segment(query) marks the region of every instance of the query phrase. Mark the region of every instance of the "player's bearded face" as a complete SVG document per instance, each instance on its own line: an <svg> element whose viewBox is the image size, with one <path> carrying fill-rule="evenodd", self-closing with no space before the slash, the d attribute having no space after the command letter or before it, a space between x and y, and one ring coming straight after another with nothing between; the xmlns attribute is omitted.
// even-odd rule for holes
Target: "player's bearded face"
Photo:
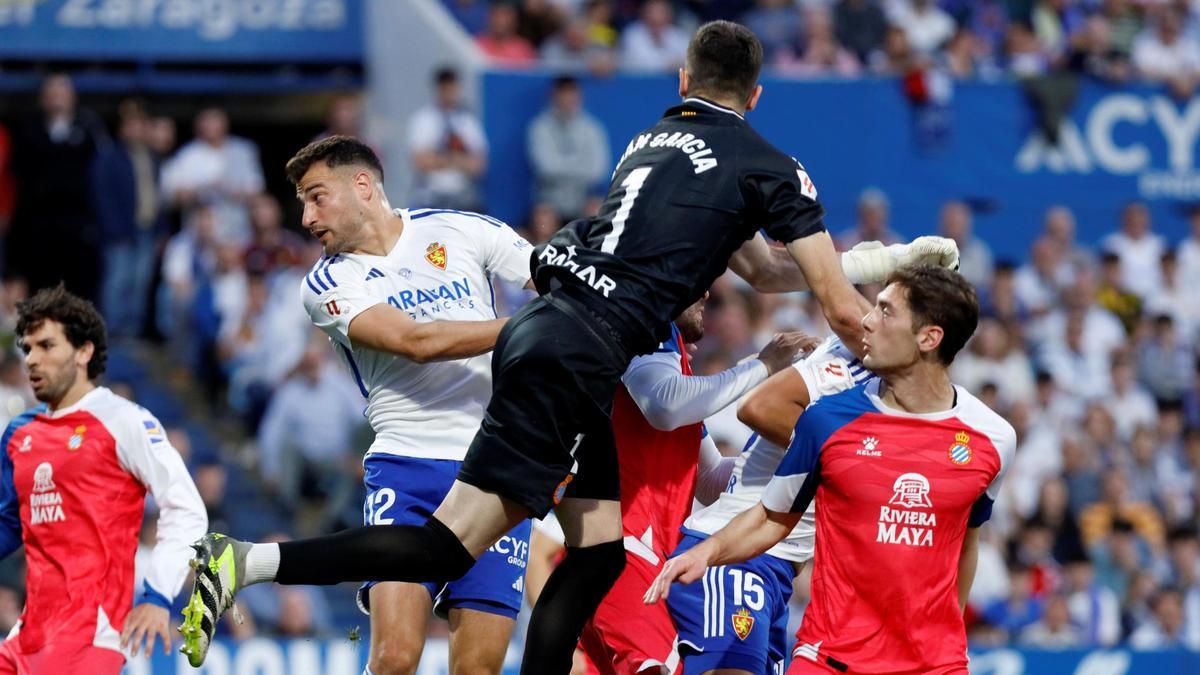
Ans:
<svg viewBox="0 0 1200 675"><path fill-rule="evenodd" d="M86 377L86 358L81 356L82 349L72 346L66 337L61 324L46 319L37 329L22 337L22 348L26 353L26 364L29 371L30 384L38 401L53 402L60 401L81 375Z"/></svg>
<svg viewBox="0 0 1200 675"><path fill-rule="evenodd" d="M302 224L313 236L320 240L327 255L353 250L362 229L363 207L351 181L347 179L347 172L333 171L322 163L314 166L300 181L304 211Z"/></svg>
<svg viewBox="0 0 1200 675"><path fill-rule="evenodd" d="M872 310L863 320L864 335L863 344L865 354L862 362L867 368L877 373L893 371L915 364L920 358L918 343L919 333L914 329L913 315L909 307L902 287L892 284L879 293L876 303Z"/></svg>

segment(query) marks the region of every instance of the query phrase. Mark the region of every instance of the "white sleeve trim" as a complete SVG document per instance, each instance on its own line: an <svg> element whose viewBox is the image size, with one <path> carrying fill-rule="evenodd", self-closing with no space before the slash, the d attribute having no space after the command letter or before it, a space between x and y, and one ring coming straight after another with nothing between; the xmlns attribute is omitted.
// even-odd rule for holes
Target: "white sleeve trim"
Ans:
<svg viewBox="0 0 1200 675"><path fill-rule="evenodd" d="M773 476L763 492L761 500L765 508L771 511L783 513L792 513L796 499L807 478L808 473L785 476Z"/></svg>
<svg viewBox="0 0 1200 675"><path fill-rule="evenodd" d="M679 354L663 352L636 357L631 363L622 380L630 395L652 427L661 431L670 431L689 424L698 423L732 404L752 388L767 378L768 374L765 364L755 358L720 373L709 376L688 376L680 371Z"/></svg>

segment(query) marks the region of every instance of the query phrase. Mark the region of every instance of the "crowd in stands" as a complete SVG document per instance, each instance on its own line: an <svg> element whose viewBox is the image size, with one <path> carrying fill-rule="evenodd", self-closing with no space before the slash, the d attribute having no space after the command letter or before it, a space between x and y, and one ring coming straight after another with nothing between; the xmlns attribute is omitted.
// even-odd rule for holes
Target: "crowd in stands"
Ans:
<svg viewBox="0 0 1200 675"><path fill-rule="evenodd" d="M957 200L945 203L938 223L893 226L888 194L866 187L853 214L831 214L828 224L843 249L865 240L898 241L935 230L959 242L964 273L980 292L983 315L977 334L953 365L952 376L1011 421L1019 435L1019 452L990 525L984 528L979 567L968 613L972 641L978 645L1200 647L1200 220L1193 211L1187 240L1164 242L1144 205L1134 202L1112 216L1110 236L1095 244L1077 241L1071 208L1047 204L1042 233L1024 260L1000 260L973 230L971 207ZM356 524L361 514L361 450L368 445L362 396L300 307L297 290L322 249L285 220L278 196L264 192L264 170L254 140L236 136L223 109L197 109L189 142L178 145L175 122L134 99L121 104L110 128L78 103L68 76L47 77L36 113L0 129L0 222L5 260L0 287L0 418L12 417L32 403L12 334L17 300L67 274L69 288L99 303L115 343L156 351L168 365L161 378L197 383L207 397L206 419L230 420L247 442L210 447L182 424L163 423L192 470L216 528L245 536L224 503L241 469L249 468L256 495L289 517L256 537L279 539ZM553 84L545 109L528 127L528 159L535 178L531 218L521 225L528 240L543 242L569 219L596 212L612 159L604 127L588 113L576 78L565 74ZM492 169L481 124L463 105L456 73L435 72L433 102L409 121L415 188L406 205L482 209L479 178ZM786 328L828 334L812 299L803 294L759 295L729 274L713 285L706 335L692 358L696 373L715 373L756 352L771 335ZM562 34L548 21L538 42L543 56L583 38L590 50L598 34L647 60L665 44L650 27L660 12L674 28L668 3L547 2L478 12L489 27L503 14L526 35L530 7L566 12ZM245 596L251 620L236 634L321 635L333 630L330 604L346 603L348 592L261 586ZM841 16L874 3L728 3L682 3L680 8L739 6L781 54L795 48L785 37L814 26L823 11L836 19L822 30L842 36ZM937 58L950 54L930 25L900 38L892 19L898 2L876 18L879 43L846 43L846 68L867 69L881 45L909 40ZM1149 4L1038 2L1040 37L1051 5L1088 27L1117 7L1131 14L1119 33L1136 45L1143 15L1154 23ZM958 25L989 26L982 11L999 3L915 3L922 12L946 12L951 43L964 33ZM361 134L360 100L347 94L332 100L327 134ZM722 452L736 455L749 433L729 410L708 421ZM19 589L0 586L0 630L20 606ZM521 289L499 288L498 307L510 314L530 295ZM0 581L12 584L21 577L10 565L0 565ZM473 2L451 2L466 21ZM108 383L136 399L136 386ZM640 12L643 24L614 29ZM1010 37L1015 28L1001 23L992 32ZM801 587L793 614L798 621L805 593ZM593 53L616 64L615 51ZM154 541L151 517L142 541ZM1077 33L1063 29L1064 45Z"/></svg>
<svg viewBox="0 0 1200 675"><path fill-rule="evenodd" d="M1055 73L1084 74L1107 81L1124 82L1136 79L1169 83L1181 92L1191 92L1200 77L1200 7L1188 0L442 0L496 65L518 68L538 65L602 75L615 71L672 72L683 64L689 35L700 22L717 19L737 20L752 28L764 43L766 69L782 76L807 77L903 76L932 69L957 79L1040 76Z"/></svg>

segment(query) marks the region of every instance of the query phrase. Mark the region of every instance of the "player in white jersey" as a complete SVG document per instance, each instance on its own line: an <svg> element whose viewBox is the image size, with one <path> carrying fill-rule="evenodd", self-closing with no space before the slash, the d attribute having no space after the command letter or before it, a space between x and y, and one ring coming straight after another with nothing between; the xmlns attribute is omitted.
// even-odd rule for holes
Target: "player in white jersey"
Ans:
<svg viewBox="0 0 1200 675"><path fill-rule="evenodd" d="M326 253L301 283L302 302L314 324L326 333L368 401L366 414L376 435L363 461L368 492L364 507L364 525L423 524L446 496L491 396L491 348L496 331L480 333L479 328L498 324L491 278L524 285L529 281L530 244L500 221L480 214L436 209L390 209L380 193L377 212L364 216L331 201L334 181L375 181L369 170L379 163L366 145L336 136L302 149L287 169L305 205L304 225L325 244ZM530 524L524 520L483 554L467 575L448 584L387 582L363 584L358 603L372 617L369 673L414 673L421 655L431 609L450 622L451 670L456 673L499 673L522 600ZM355 242L335 241L334 223L347 212L362 220L364 236ZM449 328L440 335L413 333L423 328Z"/></svg>
<svg viewBox="0 0 1200 675"><path fill-rule="evenodd" d="M746 562L714 568L702 582L679 586L668 598L668 607L679 634L679 648L687 672L703 673L712 671L779 672L788 650L788 604L794 578L813 554L815 539L815 505L810 507L789 535L765 553ZM727 488L714 503L693 513L683 524L683 538L673 555L679 555L717 531L742 512L758 503L786 452L791 430L805 406L825 395L840 392L873 377L837 337L829 337L806 357L757 386L739 405L739 418L756 431L735 463ZM722 606L729 606L729 612L720 612Z"/></svg>

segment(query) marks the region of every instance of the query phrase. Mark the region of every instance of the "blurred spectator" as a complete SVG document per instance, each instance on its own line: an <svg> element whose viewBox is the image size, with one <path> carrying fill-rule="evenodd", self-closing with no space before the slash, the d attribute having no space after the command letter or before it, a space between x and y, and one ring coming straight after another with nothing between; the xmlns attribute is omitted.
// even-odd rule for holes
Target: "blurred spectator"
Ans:
<svg viewBox="0 0 1200 675"><path fill-rule="evenodd" d="M1119 48L1114 42L1110 24L1103 16L1094 15L1087 18L1083 28L1073 36L1067 60L1067 68L1074 72L1088 75L1104 81L1119 83L1127 81L1133 74L1128 52Z"/></svg>
<svg viewBox="0 0 1200 675"><path fill-rule="evenodd" d="M1185 631L1183 604L1181 594L1177 589L1168 588L1160 590L1154 597L1151 604L1153 612L1152 618L1141 625L1130 635L1129 642L1130 647L1136 650L1188 649L1200 651L1200 641Z"/></svg>
<svg viewBox="0 0 1200 675"><path fill-rule="evenodd" d="M1103 400L1114 421L1117 435L1122 441L1129 441L1138 427L1152 427L1157 419L1157 409L1153 397L1137 380L1137 373L1131 356L1122 354L1112 358L1111 374L1112 392Z"/></svg>
<svg viewBox="0 0 1200 675"><path fill-rule="evenodd" d="M248 200L264 189L264 181L257 146L251 141L229 134L229 118L222 108L208 107L200 110L195 117L195 139L181 147L162 167L162 190L168 198L185 210L185 226L190 228L200 206L209 209L215 225L214 235L220 242L243 245L251 238Z"/></svg>
<svg viewBox="0 0 1200 675"><path fill-rule="evenodd" d="M151 150L157 155L160 160L168 156L175 150L177 137L175 121L171 117L161 116L154 116L148 121L147 143Z"/></svg>
<svg viewBox="0 0 1200 675"><path fill-rule="evenodd" d="M1108 355L1103 350L1090 348L1085 339L1086 330L1085 323L1086 316L1083 312L1073 311L1066 316L1061 333L1054 335L1041 356L1042 365L1050 372L1059 388L1085 400L1096 398L1106 395L1111 389L1111 381Z"/></svg>
<svg viewBox="0 0 1200 675"><path fill-rule="evenodd" d="M640 20L627 27L621 37L621 59L623 67L633 70L648 71L672 71L684 65L689 39L688 34L674 24L673 10L670 3L665 0L648 0L642 7Z"/></svg>
<svg viewBox="0 0 1200 675"><path fill-rule="evenodd" d="M535 202L552 205L563 220L569 221L579 217L588 209L588 201L596 198L596 189L609 172L610 164L608 137L600 123L583 109L582 92L578 80L568 75L554 80L549 106L530 123L527 140L529 157L536 179Z"/></svg>
<svg viewBox="0 0 1200 675"><path fill-rule="evenodd" d="M1071 279L1079 272L1092 267L1094 256L1090 249L1078 243L1076 236L1076 221L1073 213L1068 207L1061 205L1053 205L1046 210L1043 219L1044 238L1054 243L1059 253L1059 269L1056 274L1057 279Z"/></svg>
<svg viewBox="0 0 1200 675"><path fill-rule="evenodd" d="M1064 578L1067 607L1072 621L1080 628L1083 645L1110 647L1118 642L1121 637L1120 602L1114 591L1097 583L1090 559L1082 553L1075 558L1067 561Z"/></svg>
<svg viewBox="0 0 1200 675"><path fill-rule="evenodd" d="M1010 592L1007 598L994 602L983 609L980 615L991 624L1004 630L1011 638L1015 638L1025 628L1034 624L1042 618L1044 606L1043 601L1033 596L1033 582L1028 566L1018 563L1012 563L1009 568Z"/></svg>
<svg viewBox="0 0 1200 675"><path fill-rule="evenodd" d="M772 63L785 54L795 51L798 46L797 40L803 33L806 27L802 21L799 8L790 0L757 0L753 9L746 13L741 22L758 36L764 50L764 63Z"/></svg>
<svg viewBox="0 0 1200 675"><path fill-rule="evenodd" d="M872 52L869 61L869 68L872 73L878 76L903 76L909 74L918 64L918 58L904 29L894 25L889 27L885 33L881 48Z"/></svg>
<svg viewBox="0 0 1200 675"><path fill-rule="evenodd" d="M612 73L617 67L615 50L611 45L596 41L590 36L588 20L581 16L568 21L563 31L547 40L539 52L543 62L549 69L577 73L587 72L597 76L606 76Z"/></svg>
<svg viewBox="0 0 1200 675"><path fill-rule="evenodd" d="M520 0L518 16L518 34L524 38L536 49L542 46L548 37L559 32L564 22L564 12L559 2L552 0Z"/></svg>
<svg viewBox="0 0 1200 675"><path fill-rule="evenodd" d="M889 227L889 215L890 205L886 194L878 188L868 187L861 192L857 201L857 222L855 228L839 236L837 240L840 248L846 250L863 241L880 241L886 245L902 241L901 236Z"/></svg>
<svg viewBox="0 0 1200 675"><path fill-rule="evenodd" d="M162 229L158 175L158 158L148 147L149 118L141 102L128 100L120 105L118 140L100 151L94 163L92 177L96 211L103 239L104 261L101 305L110 337L136 336L142 329L152 280L158 234Z"/></svg>
<svg viewBox="0 0 1200 675"><path fill-rule="evenodd" d="M1192 377L1197 363L1195 354L1191 346L1181 341L1173 320L1169 315L1159 315L1153 319L1153 328L1149 336L1138 345L1138 367L1140 380L1159 401L1180 401L1192 383Z"/></svg>
<svg viewBox="0 0 1200 675"><path fill-rule="evenodd" d="M434 80L436 92L435 103L414 113L409 125L409 142L416 171L415 185L410 196L411 205L464 210L478 210L480 206L477 183L486 167L488 146L482 126L476 117L463 106L461 100L462 93L457 72L449 68L440 68L435 73Z"/></svg>
<svg viewBox="0 0 1200 675"><path fill-rule="evenodd" d="M993 256L990 247L980 238L974 235L971 209L966 203L959 201L950 201L942 207L940 219L940 233L944 236L952 239L957 243L960 255L960 270L964 277L978 288L992 278L994 269Z"/></svg>
<svg viewBox="0 0 1200 675"><path fill-rule="evenodd" d="M42 82L37 112L21 126L14 128L12 169L17 181L17 202L6 247L7 267L27 279L32 290L52 286L63 280L70 291L90 300L98 300L99 265L99 236L91 194L91 165L98 151L110 142L100 119L88 109L77 107L76 94L71 78L64 74L52 74Z"/></svg>
<svg viewBox="0 0 1200 675"><path fill-rule="evenodd" d="M0 420L5 426L15 417L36 405L23 365L23 361L16 351L11 348L0 350Z"/></svg>
<svg viewBox="0 0 1200 675"><path fill-rule="evenodd" d="M1067 49L1069 36L1074 33L1084 24L1084 14L1082 8L1071 0L1036 0L1031 15L1031 23L1035 36L1047 53L1056 58L1065 53Z"/></svg>
<svg viewBox="0 0 1200 675"><path fill-rule="evenodd" d="M1168 250L1161 256L1160 272L1162 284L1156 293L1145 298L1145 314L1149 316L1167 315L1171 316L1181 339L1188 344L1192 344L1197 336L1197 329L1200 324L1200 287L1186 287L1183 283L1177 256L1174 251Z"/></svg>
<svg viewBox="0 0 1200 675"><path fill-rule="evenodd" d="M995 79L999 73L996 66L990 59L986 48L973 33L965 29L959 29L944 50L943 66L950 76L956 79L969 79L980 77L991 79Z"/></svg>
<svg viewBox="0 0 1200 675"><path fill-rule="evenodd" d="M491 5L485 30L477 35L476 42L482 51L495 63L502 66L526 66L533 63L537 56L533 45L526 39L517 33L518 23L518 13L516 7L506 2L496 2Z"/></svg>
<svg viewBox="0 0 1200 675"><path fill-rule="evenodd" d="M929 55L944 45L954 35L956 28L954 21L948 14L938 7L934 0L898 0L891 4L890 22L903 29L914 50L922 55Z"/></svg>
<svg viewBox="0 0 1200 675"><path fill-rule="evenodd" d="M851 51L863 63L867 63L872 52L882 46L888 23L883 12L873 0L839 0L834 9L834 22L837 41Z"/></svg>
<svg viewBox="0 0 1200 675"><path fill-rule="evenodd" d="M1050 65L1048 56L1032 30L1024 24L1018 22L1009 24L1005 37L1005 48L1007 59L1007 69L1012 76L1022 80L1033 78L1046 74ZM1056 141L1056 137L1051 135L1051 139Z"/></svg>
<svg viewBox="0 0 1200 675"><path fill-rule="evenodd" d="M984 384L990 383L996 386L1001 403L1006 407L1017 401L1033 401L1035 389L1032 366L1026 353L1014 343L1012 337L1002 324L993 319L982 319L967 349L960 353L951 366L953 381L977 394Z"/></svg>
<svg viewBox="0 0 1200 675"><path fill-rule="evenodd" d="M805 12L804 30L805 34L804 46L797 58L791 51L781 51L774 62L780 73L808 77L827 77L832 76L846 78L856 77L861 71L861 65L855 56L839 44L834 35L832 15L827 8L819 6L809 6Z"/></svg>
<svg viewBox="0 0 1200 675"><path fill-rule="evenodd" d="M363 416L364 400L343 369L330 362L328 341L314 334L292 376L282 383L272 397L258 431L260 466L264 479L276 489L281 500L287 508L294 508L303 500L324 499L323 508L326 518L331 521L353 497L357 474L353 469L362 454L354 446L356 430L365 423Z"/></svg>
<svg viewBox="0 0 1200 675"><path fill-rule="evenodd" d="M284 229L282 211L279 202L272 196L264 193L255 196L251 201L251 211L252 239L244 254L245 268L251 272L263 275L269 275L277 271L297 264L301 256L302 241L297 233Z"/></svg>
<svg viewBox="0 0 1200 675"><path fill-rule="evenodd" d="M1119 468L1109 468L1103 475L1101 500L1080 511L1079 518L1084 543L1090 548L1102 542L1115 534L1125 532L1116 526L1117 521L1128 523L1144 542L1157 549L1165 542L1165 528L1159 513L1150 502L1137 500L1130 489L1129 480L1124 470Z"/></svg>
<svg viewBox="0 0 1200 675"><path fill-rule="evenodd" d="M1189 213L1190 235L1179 244L1177 252L1181 286L1186 289L1191 289L1193 293L1200 295L1200 207L1195 207Z"/></svg>
<svg viewBox="0 0 1200 675"><path fill-rule="evenodd" d="M1081 315L1083 321L1080 338L1082 350L1090 355L1101 358L1106 366L1113 351L1125 344L1127 336L1118 318L1098 303L1096 286L1091 272L1079 272L1071 284L1062 290L1060 307L1028 327L1028 339L1044 346L1050 346L1064 341L1067 321L1071 314Z"/></svg>
<svg viewBox="0 0 1200 675"><path fill-rule="evenodd" d="M1134 43L1142 29L1142 20L1138 10L1134 5L1134 0L1102 0L1099 14L1106 20L1109 25L1112 36L1112 43L1115 49L1126 55L1131 55Z"/></svg>
<svg viewBox="0 0 1200 675"><path fill-rule="evenodd" d="M1046 600L1042 618L1022 630L1017 641L1026 647L1051 650L1077 648L1085 644L1082 634L1076 627L1072 625L1066 598L1055 593Z"/></svg>
<svg viewBox="0 0 1200 675"><path fill-rule="evenodd" d="M1106 251L1100 258L1100 278L1096 293L1097 301L1099 305L1110 312L1119 319L1127 333L1132 334L1142 314L1142 299L1125 287L1120 257L1114 253Z"/></svg>
<svg viewBox="0 0 1200 675"><path fill-rule="evenodd" d="M585 14L588 24L588 38L592 43L615 49L618 45L619 33L614 27L614 20L612 0L587 0Z"/></svg>
<svg viewBox="0 0 1200 675"><path fill-rule="evenodd" d="M1016 270L1009 261L997 262L989 287L978 289L982 317L988 317L1017 326L1029 319L1030 315L1028 307L1017 297L1015 283Z"/></svg>
<svg viewBox="0 0 1200 675"><path fill-rule="evenodd" d="M1152 232L1149 210L1143 202L1131 202L1121 212L1121 231L1106 236L1102 242L1102 249L1115 254L1120 258L1122 275L1125 287L1142 298L1152 295L1161 285L1159 267L1165 244L1161 237Z"/></svg>
<svg viewBox="0 0 1200 675"><path fill-rule="evenodd" d="M1132 61L1140 76L1148 80L1167 83L1182 96L1188 96L1195 88L1200 72L1200 47L1194 37L1185 37L1182 31L1182 16L1173 8L1166 8L1159 12L1157 20L1135 40L1132 51Z"/></svg>
<svg viewBox="0 0 1200 675"><path fill-rule="evenodd" d="M354 93L342 93L334 96L331 101L326 116L327 128L313 138L313 142L337 135L363 138L363 107L361 95Z"/></svg>

